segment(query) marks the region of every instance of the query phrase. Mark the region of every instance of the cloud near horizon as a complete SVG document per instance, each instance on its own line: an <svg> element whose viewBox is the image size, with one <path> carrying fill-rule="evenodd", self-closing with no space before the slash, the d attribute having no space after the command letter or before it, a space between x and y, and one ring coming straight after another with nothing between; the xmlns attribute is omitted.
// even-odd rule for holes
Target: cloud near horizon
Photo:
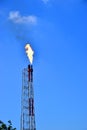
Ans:
<svg viewBox="0 0 87 130"><path fill-rule="evenodd" d="M18 11L10 11L9 14L8 19L17 24L36 24L37 22L37 17L33 15L25 16L21 16L20 12Z"/></svg>

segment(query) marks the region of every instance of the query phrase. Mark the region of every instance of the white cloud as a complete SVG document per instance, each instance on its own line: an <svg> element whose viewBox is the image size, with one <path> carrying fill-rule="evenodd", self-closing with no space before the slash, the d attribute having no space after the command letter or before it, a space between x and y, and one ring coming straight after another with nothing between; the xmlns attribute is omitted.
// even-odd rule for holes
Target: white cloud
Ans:
<svg viewBox="0 0 87 130"><path fill-rule="evenodd" d="M50 0L42 0L43 3L47 4L49 1Z"/></svg>
<svg viewBox="0 0 87 130"><path fill-rule="evenodd" d="M37 17L33 15L25 16L21 16L19 11L11 11L9 14L9 18L8 16L9 20L10 20L14 22L14 23L21 24L36 24L37 22Z"/></svg>

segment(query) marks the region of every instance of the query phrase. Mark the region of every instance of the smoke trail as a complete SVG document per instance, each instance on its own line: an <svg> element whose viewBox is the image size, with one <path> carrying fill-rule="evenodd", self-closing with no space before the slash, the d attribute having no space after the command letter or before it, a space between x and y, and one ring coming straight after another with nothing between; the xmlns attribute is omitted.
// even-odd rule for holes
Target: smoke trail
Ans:
<svg viewBox="0 0 87 130"><path fill-rule="evenodd" d="M19 11L10 11L9 14L8 19L11 30L14 34L16 38L17 39L21 41L26 42L27 39L27 41L30 40L31 36L32 38L32 33L34 28L37 24L37 17L33 15L23 16L21 15Z"/></svg>

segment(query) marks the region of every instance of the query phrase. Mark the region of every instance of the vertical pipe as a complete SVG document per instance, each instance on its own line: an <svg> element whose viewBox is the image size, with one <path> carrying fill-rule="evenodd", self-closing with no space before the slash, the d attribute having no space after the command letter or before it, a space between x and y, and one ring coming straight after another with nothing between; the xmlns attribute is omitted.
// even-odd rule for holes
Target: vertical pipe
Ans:
<svg viewBox="0 0 87 130"><path fill-rule="evenodd" d="M33 82L33 66L31 64L31 82Z"/></svg>
<svg viewBox="0 0 87 130"><path fill-rule="evenodd" d="M31 76L30 78L31 69L29 64L28 67L28 81L30 81Z"/></svg>
<svg viewBox="0 0 87 130"><path fill-rule="evenodd" d="M28 65L28 109L29 119L28 117L29 121L29 130L30 130L30 100L29 95L30 97L30 90L29 92L30 88L30 74L31 72L30 65Z"/></svg>

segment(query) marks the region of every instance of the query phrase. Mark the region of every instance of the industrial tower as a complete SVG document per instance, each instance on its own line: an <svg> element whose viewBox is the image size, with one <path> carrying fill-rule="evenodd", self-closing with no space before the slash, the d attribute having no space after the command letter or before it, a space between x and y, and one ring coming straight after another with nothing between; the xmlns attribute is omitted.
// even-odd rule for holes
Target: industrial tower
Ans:
<svg viewBox="0 0 87 130"><path fill-rule="evenodd" d="M28 67L23 69L22 76L22 90L21 105L21 130L36 130L35 117L34 102L34 95L33 80L33 65L29 64Z"/></svg>

